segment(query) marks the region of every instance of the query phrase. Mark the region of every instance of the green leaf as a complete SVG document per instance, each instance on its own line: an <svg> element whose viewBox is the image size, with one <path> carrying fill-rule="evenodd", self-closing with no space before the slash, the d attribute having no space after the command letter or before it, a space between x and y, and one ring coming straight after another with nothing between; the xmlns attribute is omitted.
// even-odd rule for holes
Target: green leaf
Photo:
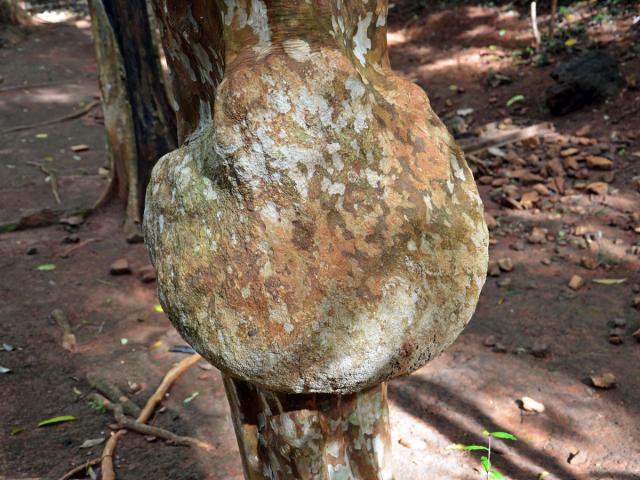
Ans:
<svg viewBox="0 0 640 480"><path fill-rule="evenodd" d="M477 450L489 451L489 449L488 448L484 446L474 445L470 445L468 446L463 446L465 447L461 449L463 450L470 451L479 451Z"/></svg>
<svg viewBox="0 0 640 480"><path fill-rule="evenodd" d="M191 394L191 395L184 399L183 403L187 404L194 400L200 393L199 391L196 391Z"/></svg>
<svg viewBox="0 0 640 480"><path fill-rule="evenodd" d="M446 447L447 450L464 450L466 447L466 445L462 444L451 444Z"/></svg>
<svg viewBox="0 0 640 480"><path fill-rule="evenodd" d="M481 464L485 472L490 472L491 468L491 464L489 459L486 456L482 456L481 459Z"/></svg>
<svg viewBox="0 0 640 480"><path fill-rule="evenodd" d="M592 280L593 283L603 285L615 285L624 283L626 280L626 278L598 278Z"/></svg>
<svg viewBox="0 0 640 480"><path fill-rule="evenodd" d="M77 420L76 419L76 417L69 415L65 415L63 416L59 416L50 418L42 421L37 424L38 428L51 425L68 422Z"/></svg>
<svg viewBox="0 0 640 480"><path fill-rule="evenodd" d="M6 367L0 366L0 372L1 374L5 374L12 373L12 371L11 369Z"/></svg>
<svg viewBox="0 0 640 480"><path fill-rule="evenodd" d="M505 432L492 432L487 435L495 438L512 440L515 441L517 440L517 437L509 433Z"/></svg>
<svg viewBox="0 0 640 480"><path fill-rule="evenodd" d="M154 310L159 313L163 313L164 311L161 305L160 304L156 304L154 307Z"/></svg>
<svg viewBox="0 0 640 480"><path fill-rule="evenodd" d="M56 265L52 264L42 264L37 267L37 270L44 272L52 271L56 269Z"/></svg>
<svg viewBox="0 0 640 480"><path fill-rule="evenodd" d="M523 102L525 99L524 95L520 94L518 94L509 99L506 104L507 107L511 107L514 104L519 102Z"/></svg>
<svg viewBox="0 0 640 480"><path fill-rule="evenodd" d="M23 432L25 429L25 428L20 426L12 429L10 433L11 436L15 436Z"/></svg>
<svg viewBox="0 0 640 480"><path fill-rule="evenodd" d="M495 480L505 480L506 477L501 473L499 471L493 470L491 472L491 477Z"/></svg>

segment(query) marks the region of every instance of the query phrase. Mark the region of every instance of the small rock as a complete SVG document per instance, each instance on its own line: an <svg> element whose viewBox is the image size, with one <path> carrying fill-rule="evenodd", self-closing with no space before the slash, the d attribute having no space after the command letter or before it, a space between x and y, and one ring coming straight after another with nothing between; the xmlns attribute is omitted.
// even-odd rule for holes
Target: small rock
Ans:
<svg viewBox="0 0 640 480"><path fill-rule="evenodd" d="M598 268L599 266L599 262L597 258L593 257L583 256L580 260L580 265L589 270L594 270Z"/></svg>
<svg viewBox="0 0 640 480"><path fill-rule="evenodd" d="M633 297L632 302L633 307L637 309L640 309L640 295L637 295Z"/></svg>
<svg viewBox="0 0 640 480"><path fill-rule="evenodd" d="M535 341L531 349L531 354L538 358L546 358L550 354L550 350L548 344L541 341Z"/></svg>
<svg viewBox="0 0 640 480"><path fill-rule="evenodd" d="M138 275L143 282L146 283L152 282L156 280L156 273L154 267L151 265L146 265L138 270Z"/></svg>
<svg viewBox="0 0 640 480"><path fill-rule="evenodd" d="M111 264L110 269L110 273L113 275L122 275L131 273L131 270L128 261L123 258L117 260Z"/></svg>
<svg viewBox="0 0 640 480"><path fill-rule="evenodd" d="M492 335L490 335L483 340L483 345L486 347L492 347L496 345L497 341L496 337Z"/></svg>
<svg viewBox="0 0 640 480"><path fill-rule="evenodd" d="M539 244L546 243L546 238L547 230L543 228L537 227L533 227L531 234L527 237L527 241L532 244Z"/></svg>
<svg viewBox="0 0 640 480"><path fill-rule="evenodd" d="M606 195L608 192L608 184L604 182L592 182L586 186L587 190L592 193L598 195Z"/></svg>
<svg viewBox="0 0 640 480"><path fill-rule="evenodd" d="M506 353L507 351L507 347L503 344L499 342L497 342L493 347L493 351L496 353Z"/></svg>
<svg viewBox="0 0 640 480"><path fill-rule="evenodd" d="M63 240L63 243L68 244L73 244L78 243L80 239L79 238L77 234L70 234L72 235L65 236Z"/></svg>
<svg viewBox="0 0 640 480"><path fill-rule="evenodd" d="M67 217L60 219L59 223L65 225L69 226L76 227L84 223L85 220L84 217L78 215Z"/></svg>
<svg viewBox="0 0 640 480"><path fill-rule="evenodd" d="M611 170L613 166L613 162L609 159L605 157L597 156L587 156L586 161L588 168L603 170Z"/></svg>
<svg viewBox="0 0 640 480"><path fill-rule="evenodd" d="M570 288L575 291L579 290L580 289L584 286L585 281L584 280L581 276L577 275L573 275L568 283L569 288Z"/></svg>
<svg viewBox="0 0 640 480"><path fill-rule="evenodd" d="M615 318L612 322L613 326L617 328L622 328L626 327L627 323L626 319L622 318Z"/></svg>
<svg viewBox="0 0 640 480"><path fill-rule="evenodd" d="M614 328L610 330L609 335L609 341L610 343L615 345L619 345L623 343L624 329L620 328Z"/></svg>
<svg viewBox="0 0 640 480"><path fill-rule="evenodd" d="M578 149L573 147L562 150L560 153L560 155L564 158L576 155L579 153L580 153Z"/></svg>
<svg viewBox="0 0 640 480"><path fill-rule="evenodd" d="M512 285L512 280L509 278L505 278L498 280L496 283L498 287L503 288L507 288Z"/></svg>
<svg viewBox="0 0 640 480"><path fill-rule="evenodd" d="M591 377L590 379L594 387L602 389L610 389L615 387L617 380L614 374L607 372Z"/></svg>
<svg viewBox="0 0 640 480"><path fill-rule="evenodd" d="M491 262L489 265L488 270L488 275L492 277L499 277L501 274L501 270L499 266L495 262Z"/></svg>
<svg viewBox="0 0 640 480"><path fill-rule="evenodd" d="M489 213L485 211L484 215L488 230L493 230L497 228L498 227L498 223L495 217Z"/></svg>
<svg viewBox="0 0 640 480"><path fill-rule="evenodd" d="M547 266L548 266L552 264L552 260L549 258L545 258L541 260L541 263Z"/></svg>
<svg viewBox="0 0 640 480"><path fill-rule="evenodd" d="M510 272L514 269L513 264L512 259L508 257L506 258L499 259L497 263L500 270L506 272Z"/></svg>
<svg viewBox="0 0 640 480"><path fill-rule="evenodd" d="M76 145L72 145L70 148L73 152L81 152L89 150L89 146L85 144L80 144Z"/></svg>
<svg viewBox="0 0 640 480"><path fill-rule="evenodd" d="M510 245L509 246L510 249L517 251L523 251L526 247L525 243L521 240L517 240L517 241Z"/></svg>
<svg viewBox="0 0 640 480"><path fill-rule="evenodd" d="M522 405L522 409L528 412L543 413L545 410L545 406L541 403L527 396L521 398Z"/></svg>
<svg viewBox="0 0 640 480"><path fill-rule="evenodd" d="M575 450L575 451L570 452L568 457L566 462L572 465L584 464L587 460L587 455L579 450Z"/></svg>
<svg viewBox="0 0 640 480"><path fill-rule="evenodd" d="M427 444L424 440L414 437L404 437L399 440L400 444L405 447L414 450L424 450L427 448Z"/></svg>
<svg viewBox="0 0 640 480"><path fill-rule="evenodd" d="M38 253L38 249L35 247L31 247L27 250L26 254L29 255L34 255Z"/></svg>
<svg viewBox="0 0 640 480"><path fill-rule="evenodd" d="M636 339L639 343L640 341L640 329L639 329L632 333L632 337Z"/></svg>

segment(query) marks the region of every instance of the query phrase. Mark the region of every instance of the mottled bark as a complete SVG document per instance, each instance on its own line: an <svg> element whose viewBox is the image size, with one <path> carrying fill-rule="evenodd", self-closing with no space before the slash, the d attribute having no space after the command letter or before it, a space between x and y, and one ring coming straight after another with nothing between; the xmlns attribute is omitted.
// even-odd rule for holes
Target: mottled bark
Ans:
<svg viewBox="0 0 640 480"><path fill-rule="evenodd" d="M465 157L431 107L423 90L391 71L386 44L387 0L217 0L154 0L178 108L180 148L166 155L154 168L145 211L145 239L157 271L160 302L178 331L203 357L222 370L247 479L391 479L386 380L418 369L452 343L473 314L486 275L488 238L481 201Z"/></svg>
<svg viewBox="0 0 640 480"><path fill-rule="evenodd" d="M163 76L157 50L154 46L146 2L142 0L130 1L102 0L90 0L90 7L94 40L99 67L105 124L110 153L111 167L110 186L99 203L106 201L115 193L127 206L125 233L128 241L141 241L141 220L146 189L153 167L159 158L176 146L175 114L170 106L162 80Z"/></svg>
<svg viewBox="0 0 640 480"><path fill-rule="evenodd" d="M245 476L248 480L276 479L281 480L326 480L341 479L386 480L392 478L391 463L391 451L386 382L361 392L345 395L319 394L286 394L265 390L243 381L225 377L225 385L243 461Z"/></svg>

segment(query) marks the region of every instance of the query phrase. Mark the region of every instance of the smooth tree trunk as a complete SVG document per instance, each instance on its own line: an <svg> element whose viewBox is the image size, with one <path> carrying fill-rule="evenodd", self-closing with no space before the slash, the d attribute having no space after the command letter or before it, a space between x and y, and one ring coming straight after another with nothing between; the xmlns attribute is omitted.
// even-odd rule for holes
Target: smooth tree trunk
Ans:
<svg viewBox="0 0 640 480"><path fill-rule="evenodd" d="M125 237L131 242L142 241L141 223L145 194L152 168L160 157L176 147L176 133L175 114L171 106L162 80L163 76L157 50L153 41L149 12L145 0L90 0L91 20L98 63L106 131L110 154L111 174L109 187L98 203L102 204L115 196L126 203Z"/></svg>

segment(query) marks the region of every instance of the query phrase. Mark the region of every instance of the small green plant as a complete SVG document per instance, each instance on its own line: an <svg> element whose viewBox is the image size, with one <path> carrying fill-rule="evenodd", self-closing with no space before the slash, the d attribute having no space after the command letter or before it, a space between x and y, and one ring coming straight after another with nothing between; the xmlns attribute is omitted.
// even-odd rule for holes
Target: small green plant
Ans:
<svg viewBox="0 0 640 480"><path fill-rule="evenodd" d="M486 456L481 456L480 463L486 475L486 480L504 480L506 477L500 472L492 468L491 459L491 454L492 438L495 438L507 440L516 441L517 437L512 434L505 432L489 432L485 430L483 434L488 437L488 446L456 444L450 446L449 448L453 448L465 451L479 451L486 452Z"/></svg>
<svg viewBox="0 0 640 480"><path fill-rule="evenodd" d="M100 413L104 413L106 412L106 408L103 401L99 400L95 400L91 399L87 403L90 408L95 411Z"/></svg>

